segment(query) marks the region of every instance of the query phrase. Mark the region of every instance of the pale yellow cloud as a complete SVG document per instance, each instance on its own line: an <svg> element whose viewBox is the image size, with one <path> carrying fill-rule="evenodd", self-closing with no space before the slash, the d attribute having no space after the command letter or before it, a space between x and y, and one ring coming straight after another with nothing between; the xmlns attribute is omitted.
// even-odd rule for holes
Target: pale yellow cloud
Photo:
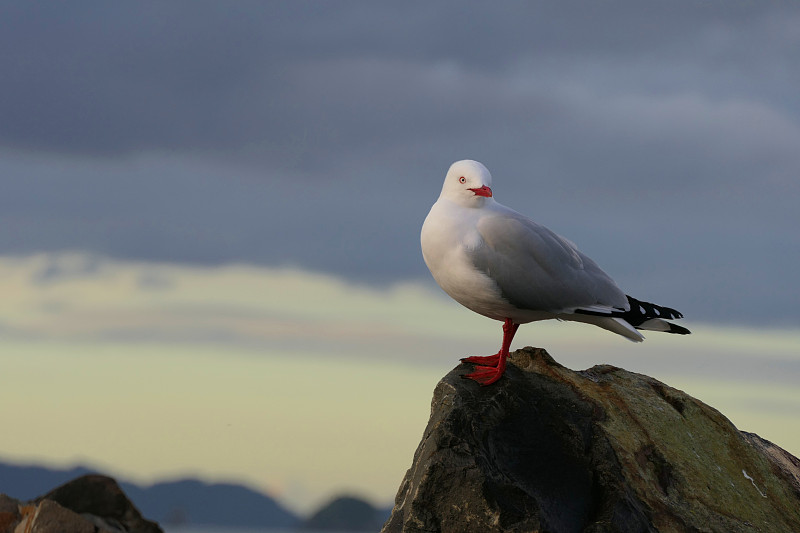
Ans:
<svg viewBox="0 0 800 533"><path fill-rule="evenodd" d="M499 347L500 325L465 310L425 283L405 283L383 289L355 284L334 277L297 270L235 265L211 267L116 261L79 254L0 257L0 406L0 427L5 428L0 458L65 465L81 461L141 482L190 474L213 480L237 479L281 495L296 508L306 510L340 490L355 491L384 504L391 500L427 421L430 397L436 382L465 355L493 353ZM562 364L576 369L607 362L653 376L700 398L725 413L738 427L761 435L800 455L800 399L795 384L800 371L800 332L713 327L686 322L694 332L690 337L649 334L646 342L638 345L589 326L553 322L522 326L514 344L546 347Z"/></svg>
<svg viewBox="0 0 800 533"><path fill-rule="evenodd" d="M380 503L388 503L408 464L427 417L431 392L438 376L398 364L368 365L349 359L334 361L310 353L286 357L281 354L176 345L22 341L0 343L4 368L0 381L0 423L5 429L1 453L3 459L59 465L87 463L141 483L185 475L198 475L209 480L240 480L285 498L293 507L306 510L341 490L356 491Z"/></svg>
<svg viewBox="0 0 800 533"><path fill-rule="evenodd" d="M92 339L119 336L150 338L159 337L192 342L197 335L203 340L215 335L229 343L274 343L299 342L304 346L313 341L325 343L348 342L365 349L374 347L375 339L403 341L409 334L440 336L445 329L436 326L453 307L437 293L420 284L400 284L384 289L355 285L330 276L288 269L272 269L239 265L204 267L112 261L79 254L42 254L23 258L0 258L0 290L6 297L0 301L0 320L9 335L41 338Z"/></svg>

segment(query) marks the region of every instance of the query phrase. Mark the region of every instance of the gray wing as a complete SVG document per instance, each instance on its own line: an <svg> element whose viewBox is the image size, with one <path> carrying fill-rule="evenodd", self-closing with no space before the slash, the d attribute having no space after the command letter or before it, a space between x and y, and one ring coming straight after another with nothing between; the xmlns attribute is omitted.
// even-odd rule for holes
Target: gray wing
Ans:
<svg viewBox="0 0 800 533"><path fill-rule="evenodd" d="M572 243L548 229L513 211L503 212L482 217L477 224L477 229L484 241L482 245L468 252L473 264L497 283L504 297L517 308L555 312L594 307L628 309L627 298L610 277L592 260L578 251Z"/></svg>

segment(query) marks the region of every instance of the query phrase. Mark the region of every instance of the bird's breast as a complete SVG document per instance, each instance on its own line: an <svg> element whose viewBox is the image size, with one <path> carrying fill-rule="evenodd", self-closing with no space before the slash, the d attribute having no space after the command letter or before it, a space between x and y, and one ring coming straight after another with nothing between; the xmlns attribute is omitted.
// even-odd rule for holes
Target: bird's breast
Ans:
<svg viewBox="0 0 800 533"><path fill-rule="evenodd" d="M491 278L475 267L469 256L469 252L485 244L474 225L452 217L440 216L433 210L424 223L421 235L421 241L423 257L432 275L439 286L456 301L468 308L482 315L502 321L513 308L502 296L499 287Z"/></svg>

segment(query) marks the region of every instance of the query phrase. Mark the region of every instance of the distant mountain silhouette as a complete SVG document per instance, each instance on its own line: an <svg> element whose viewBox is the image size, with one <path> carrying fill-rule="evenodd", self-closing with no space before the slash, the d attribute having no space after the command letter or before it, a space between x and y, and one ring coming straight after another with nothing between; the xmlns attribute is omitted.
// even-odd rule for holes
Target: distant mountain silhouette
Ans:
<svg viewBox="0 0 800 533"><path fill-rule="evenodd" d="M195 524L263 528L289 528L300 524L300 519L272 498L243 486L231 484L211 484L190 479L160 483L146 487L119 480L119 485L145 517L164 525ZM82 467L67 469L53 469L37 466L23 466L0 463L0 492L20 500L30 500L46 493L56 487L87 473L99 473L94 470Z"/></svg>
<svg viewBox="0 0 800 533"><path fill-rule="evenodd" d="M0 462L0 493L4 493L17 499L27 501L46 493L54 488L80 476L91 473L101 473L84 467L77 467L69 469L53 469L37 466L26 466L14 465Z"/></svg>
<svg viewBox="0 0 800 533"><path fill-rule="evenodd" d="M218 483L210 484L195 480L180 480L160 483L144 488L128 483L121 483L122 488L145 515L165 525L196 524L219 525L239 527L252 527L289 528L299 523L299 518L283 507L272 498L263 494L239 485Z"/></svg>
<svg viewBox="0 0 800 533"><path fill-rule="evenodd" d="M332 500L303 522L300 529L318 531L377 532L389 517L392 509L378 509L359 498L348 496L342 496Z"/></svg>

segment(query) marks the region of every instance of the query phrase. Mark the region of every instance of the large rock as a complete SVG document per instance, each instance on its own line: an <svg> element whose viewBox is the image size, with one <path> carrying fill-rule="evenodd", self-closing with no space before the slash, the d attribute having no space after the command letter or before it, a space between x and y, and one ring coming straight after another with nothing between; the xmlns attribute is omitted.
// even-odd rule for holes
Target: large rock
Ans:
<svg viewBox="0 0 800 533"><path fill-rule="evenodd" d="M409 470L401 484L390 519L385 524L382 532L631 532L783 532L800 533L800 461L778 447L756 435L739 432L721 413L697 400L650 377L603 364L578 373L559 365L542 349L527 348L513 353L505 377L486 388L460 377L472 368L464 364L451 371L435 388L430 419Z"/></svg>
<svg viewBox="0 0 800 533"><path fill-rule="evenodd" d="M0 533L66 533L163 533L156 523L144 519L112 478L99 475L85 475L63 485L29 503L20 502L5 495L0 495Z"/></svg>

